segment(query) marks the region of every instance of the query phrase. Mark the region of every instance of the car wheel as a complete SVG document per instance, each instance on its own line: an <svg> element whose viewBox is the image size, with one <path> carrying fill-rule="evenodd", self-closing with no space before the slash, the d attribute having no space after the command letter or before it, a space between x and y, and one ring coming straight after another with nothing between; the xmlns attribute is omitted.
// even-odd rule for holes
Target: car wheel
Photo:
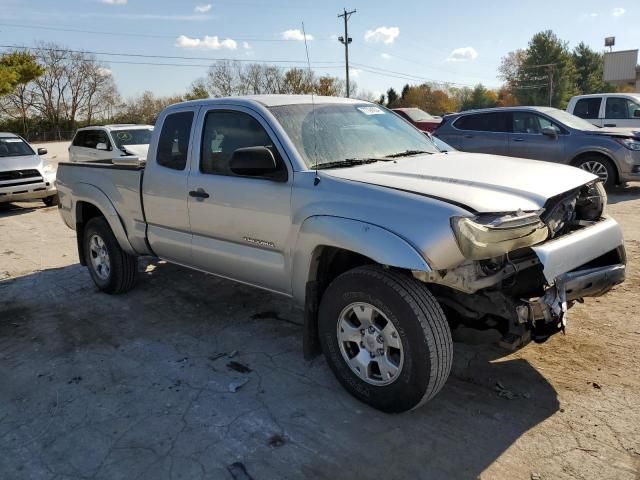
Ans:
<svg viewBox="0 0 640 480"><path fill-rule="evenodd" d="M351 270L341 275L330 284L321 299L318 326L321 345L330 367L343 386L358 399L385 412L401 412L419 407L432 398L441 390L450 373L453 353L451 333L442 309L425 285L405 275L375 266L366 266Z"/></svg>
<svg viewBox="0 0 640 480"><path fill-rule="evenodd" d="M606 189L609 189L615 186L617 178L617 172L615 167L611 161L601 156L591 156L583 159L577 163L577 167L598 176L602 181Z"/></svg>
<svg viewBox="0 0 640 480"><path fill-rule="evenodd" d="M96 217L87 222L84 232L84 252L86 263L93 281L100 290L106 293L113 294L128 292L135 284L137 273L137 258L124 252L120 247L106 220L102 217Z"/></svg>
<svg viewBox="0 0 640 480"><path fill-rule="evenodd" d="M55 195L43 198L42 200L45 205L45 206L49 207L54 206L59 204L59 198L58 194L55 194Z"/></svg>

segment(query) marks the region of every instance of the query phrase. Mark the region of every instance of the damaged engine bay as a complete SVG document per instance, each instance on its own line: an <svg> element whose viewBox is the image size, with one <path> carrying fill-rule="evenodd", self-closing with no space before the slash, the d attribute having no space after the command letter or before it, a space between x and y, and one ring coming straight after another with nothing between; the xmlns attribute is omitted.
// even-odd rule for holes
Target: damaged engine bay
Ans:
<svg viewBox="0 0 640 480"><path fill-rule="evenodd" d="M566 239L581 230L605 221L606 193L600 182L595 182L550 199L541 210L534 212L519 212L507 214L480 215L474 218L454 218L452 224L461 250L468 260L453 269L428 272L414 272L414 277L428 284L445 311L450 322L478 329L496 328L503 336L500 345L512 350L522 347L532 340L539 343L546 341L550 336L565 329L568 310L577 302L582 302L584 296L598 296L607 292L613 285L624 281L624 250L611 250L556 277L548 278L544 265L534 248L543 243Z"/></svg>

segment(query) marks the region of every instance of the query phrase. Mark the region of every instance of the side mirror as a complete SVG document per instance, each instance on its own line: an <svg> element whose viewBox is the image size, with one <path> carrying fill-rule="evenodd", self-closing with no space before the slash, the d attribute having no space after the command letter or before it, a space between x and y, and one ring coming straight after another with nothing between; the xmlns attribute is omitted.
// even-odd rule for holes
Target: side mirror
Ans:
<svg viewBox="0 0 640 480"><path fill-rule="evenodd" d="M138 168L145 167L146 161L136 156L119 156L111 159L111 164L118 166L133 167Z"/></svg>
<svg viewBox="0 0 640 480"><path fill-rule="evenodd" d="M277 168L276 161L272 152L265 147L261 146L241 148L234 151L230 161L230 168L232 172L238 175L249 176L254 176L258 177L271 175L277 172Z"/></svg>
<svg viewBox="0 0 640 480"><path fill-rule="evenodd" d="M99 143L96 145L96 149L98 150L102 150L105 151L109 150L109 149L106 143Z"/></svg>
<svg viewBox="0 0 640 480"><path fill-rule="evenodd" d="M546 128L542 128L541 133L546 136L549 136L553 138L557 138L558 134L558 132L555 128L551 127L544 127Z"/></svg>
<svg viewBox="0 0 640 480"><path fill-rule="evenodd" d="M46 155L48 152L49 151L45 148L38 148L37 150L37 154L40 155Z"/></svg>
<svg viewBox="0 0 640 480"><path fill-rule="evenodd" d="M640 109L636 109L633 114L634 117L636 118L640 118Z"/></svg>

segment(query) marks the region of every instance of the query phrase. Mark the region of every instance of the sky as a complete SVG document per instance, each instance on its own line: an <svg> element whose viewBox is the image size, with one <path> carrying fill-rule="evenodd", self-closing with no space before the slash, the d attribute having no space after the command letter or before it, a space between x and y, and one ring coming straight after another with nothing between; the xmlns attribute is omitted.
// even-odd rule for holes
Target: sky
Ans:
<svg viewBox="0 0 640 480"><path fill-rule="evenodd" d="M535 32L551 29L572 47L581 41L598 50L604 50L604 36L616 36L616 50L640 48L640 2L636 0L535 0L440 1L426 0L383 1L377 0L316 1L301 0L0 0L0 52L10 46L33 46L40 42L55 42L71 49L100 52L97 56L111 72L122 95L128 97L150 90L158 95L183 94L194 80L206 74L207 66L215 59L226 58L269 63L276 61L282 66L307 66L302 28L304 24L312 67L317 73L345 77L344 48L336 38L344 33L344 23L338 16L344 9L357 11L349 19L351 77L360 88L378 96L392 86L399 91L404 84L438 81L471 86L479 83L496 88L501 82L497 75L500 59L510 51L525 47Z"/></svg>

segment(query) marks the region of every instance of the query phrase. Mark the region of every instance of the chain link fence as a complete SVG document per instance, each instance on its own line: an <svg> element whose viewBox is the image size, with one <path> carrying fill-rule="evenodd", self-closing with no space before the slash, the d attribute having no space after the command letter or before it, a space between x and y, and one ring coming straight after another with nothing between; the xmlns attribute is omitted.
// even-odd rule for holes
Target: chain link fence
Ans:
<svg viewBox="0 0 640 480"><path fill-rule="evenodd" d="M22 136L30 143L52 142L59 141L70 141L74 136L76 130L72 130L68 131L38 131L30 132L26 135Z"/></svg>

